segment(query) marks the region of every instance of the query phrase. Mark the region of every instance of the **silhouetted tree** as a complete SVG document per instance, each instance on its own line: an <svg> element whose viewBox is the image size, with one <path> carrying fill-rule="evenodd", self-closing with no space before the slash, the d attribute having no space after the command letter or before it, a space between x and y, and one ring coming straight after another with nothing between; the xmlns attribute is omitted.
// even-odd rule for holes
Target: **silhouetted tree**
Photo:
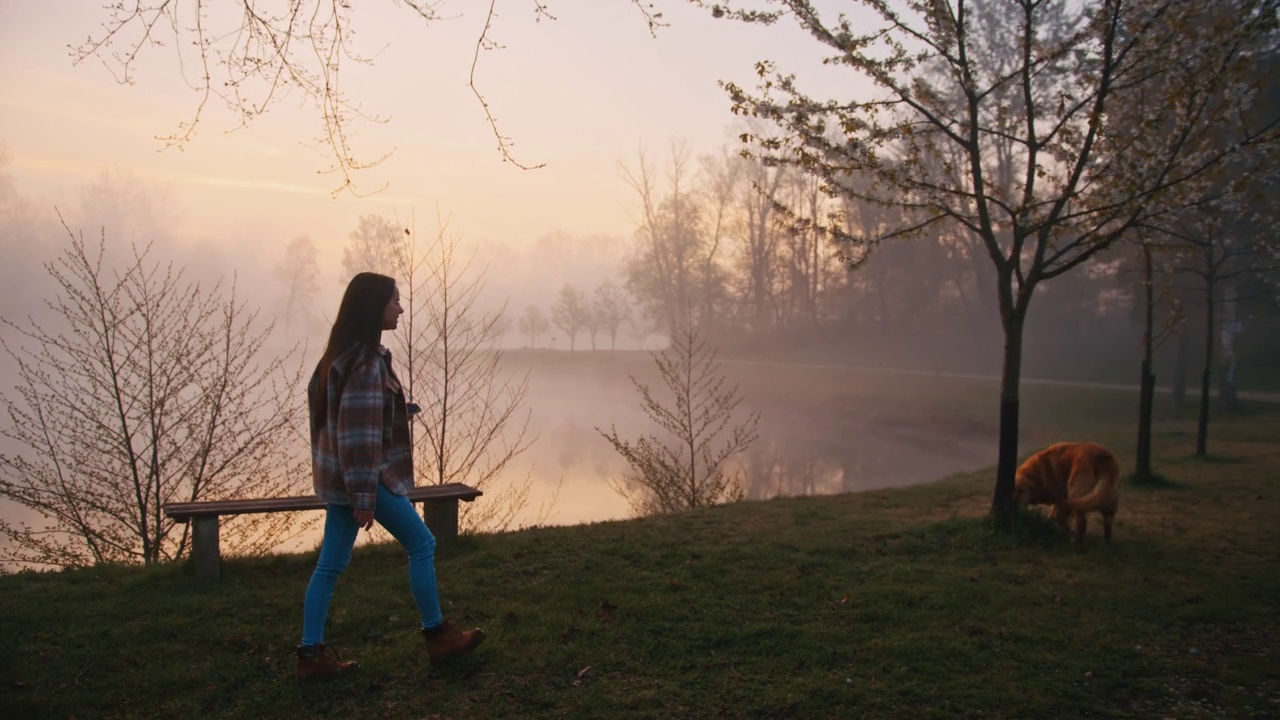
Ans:
<svg viewBox="0 0 1280 720"><path fill-rule="evenodd" d="M1228 219L1231 211L1216 202L1208 202L1181 215L1162 229L1165 234L1188 246L1174 271L1194 279L1194 286L1203 315L1204 346L1195 452L1198 457L1206 455L1210 412L1210 394L1215 363L1214 347L1221 332L1224 355L1219 390L1225 409L1233 409L1235 390L1234 337L1241 330L1235 310L1238 303L1256 299L1242 296L1242 288L1251 287L1266 294L1275 295L1275 278L1280 276L1280 258L1277 254L1274 238L1245 231L1239 224ZM1262 279L1262 284L1250 283Z"/></svg>
<svg viewBox="0 0 1280 720"><path fill-rule="evenodd" d="M1142 314L1142 357L1140 375L1138 434L1135 452L1135 464L1134 477L1137 482L1147 482L1153 479L1152 446L1153 409L1156 378L1153 368L1153 353L1166 337L1182 322L1180 304L1174 303L1167 314L1166 322L1157 325L1157 306L1161 298L1169 294L1171 276L1158 270L1156 254L1160 254L1162 260L1178 251L1178 247L1167 242L1159 243L1153 238L1149 228L1138 228L1133 242L1139 248L1138 257L1141 268L1141 285L1139 306Z"/></svg>
<svg viewBox="0 0 1280 720"><path fill-rule="evenodd" d="M591 308L582 292L566 283L562 288L556 300L551 309L551 322L558 328L565 332L570 340L570 350L574 350L577 333L587 326L590 319Z"/></svg>
<svg viewBox="0 0 1280 720"><path fill-rule="evenodd" d="M777 296L781 266L779 251L784 233L774 217L788 173L786 167L747 161L741 166L745 168L747 181L742 200L745 236L738 259L745 277L744 294L745 314L750 327L757 332L765 332L777 323Z"/></svg>
<svg viewBox="0 0 1280 720"><path fill-rule="evenodd" d="M621 327L631 316L631 308L624 291L609 281L605 281L595 290L591 315L598 324L599 328L608 334L610 341L610 350L616 350L616 337Z"/></svg>
<svg viewBox="0 0 1280 720"><path fill-rule="evenodd" d="M706 239L700 227L700 206L695 197L687 147L677 144L671 148L671 159L666 169L666 191L659 187L658 171L644 152L639 153L637 170L633 172L623 166L621 174L639 198L641 208L633 254L627 265L627 288L640 303L645 313L666 332L672 332L690 313L698 310L696 299L700 293L699 280L705 277L705 261L709 254Z"/></svg>
<svg viewBox="0 0 1280 720"><path fill-rule="evenodd" d="M298 318L309 318L319 289L319 268L316 246L309 236L299 236L290 241L281 260L274 268L275 276L285 285L285 299L283 316L288 321Z"/></svg>
<svg viewBox="0 0 1280 720"><path fill-rule="evenodd" d="M530 347L536 347L537 339L550 330L550 323L537 305L529 304L518 322L520 332L528 338Z"/></svg>
<svg viewBox="0 0 1280 720"><path fill-rule="evenodd" d="M723 334L728 328L734 300L730 287L731 279L727 260L732 254L742 228L740 207L745 179L744 165L746 161L728 146L722 146L715 153L699 156L699 175L702 185L694 192L703 209L698 215L703 219L704 237L704 250L700 254L700 267L697 273L698 293L695 317L699 318L701 329L710 335Z"/></svg>
<svg viewBox="0 0 1280 720"><path fill-rule="evenodd" d="M368 271L395 277L403 270L402 243L404 235L403 230L385 217L375 214L365 214L359 218L357 228L350 233L343 249L342 267L344 272L339 279L344 286L355 274Z"/></svg>

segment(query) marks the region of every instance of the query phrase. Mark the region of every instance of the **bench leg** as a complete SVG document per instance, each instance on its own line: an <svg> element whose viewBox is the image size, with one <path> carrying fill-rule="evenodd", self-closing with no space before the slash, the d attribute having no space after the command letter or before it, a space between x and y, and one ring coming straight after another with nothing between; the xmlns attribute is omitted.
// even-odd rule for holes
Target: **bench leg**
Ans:
<svg viewBox="0 0 1280 720"><path fill-rule="evenodd" d="M197 577L203 578L216 579L220 577L219 516L197 517L193 519L192 552L192 557Z"/></svg>
<svg viewBox="0 0 1280 720"><path fill-rule="evenodd" d="M423 500L423 517L427 526L438 541L448 541L456 538L458 534L458 499Z"/></svg>

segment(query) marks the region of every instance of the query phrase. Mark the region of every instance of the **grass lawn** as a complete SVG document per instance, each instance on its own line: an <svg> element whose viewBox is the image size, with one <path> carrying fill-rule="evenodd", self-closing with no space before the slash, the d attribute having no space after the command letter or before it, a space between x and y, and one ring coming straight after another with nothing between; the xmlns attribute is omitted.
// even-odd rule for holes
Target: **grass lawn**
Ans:
<svg viewBox="0 0 1280 720"><path fill-rule="evenodd" d="M1102 545L1099 518L1093 516L1085 552L1077 552L1037 514L1023 515L1014 533L993 533L985 519L993 478L989 470L900 490L748 502L675 516L467 537L442 550L437 563L446 617L487 628L490 638L475 655L433 668L423 651L398 545L360 547L334 598L327 638L363 667L353 676L300 684L292 676L303 594L315 553L228 560L220 582L198 582L188 567L112 568L0 577L0 716L18 718L784 718L1259 718L1280 716L1280 491L1280 405L1247 404L1239 415L1214 420L1208 459L1191 456L1194 428L1189 421L1164 421L1154 437L1160 485L1124 488L1113 546ZM1114 445L1125 469L1132 468L1132 420L1109 392L1045 387L1024 395L1024 419L1031 438L1086 437Z"/></svg>

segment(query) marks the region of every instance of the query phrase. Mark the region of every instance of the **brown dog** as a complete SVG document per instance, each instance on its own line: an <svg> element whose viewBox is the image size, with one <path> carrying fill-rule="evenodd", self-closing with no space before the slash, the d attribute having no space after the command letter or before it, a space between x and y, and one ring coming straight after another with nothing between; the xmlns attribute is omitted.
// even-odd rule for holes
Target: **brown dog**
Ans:
<svg viewBox="0 0 1280 720"><path fill-rule="evenodd" d="M1029 504L1051 504L1050 517L1066 530L1069 517L1075 520L1075 543L1082 544L1087 524L1086 513L1096 511L1102 513L1105 542L1110 543L1114 516L1119 504L1120 476L1118 463L1110 451L1099 444L1087 442L1059 442L1034 454L1016 470L1014 502L1023 507Z"/></svg>

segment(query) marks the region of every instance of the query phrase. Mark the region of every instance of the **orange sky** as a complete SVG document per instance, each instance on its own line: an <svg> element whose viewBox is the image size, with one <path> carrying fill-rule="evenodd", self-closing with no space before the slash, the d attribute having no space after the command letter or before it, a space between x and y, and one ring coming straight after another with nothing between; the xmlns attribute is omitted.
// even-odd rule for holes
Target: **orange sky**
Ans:
<svg viewBox="0 0 1280 720"><path fill-rule="evenodd" d="M552 231L630 236L635 201L619 174L618 162L634 163L639 147L661 156L673 140L685 141L696 154L731 142L729 103L717 79L749 83L755 61L784 54L815 57L812 44L791 27L757 28L716 20L678 0L658 3L670 24L654 37L630 0L564 0L547 4L557 20L536 22L531 2L500 0L493 35L505 48L482 54L477 79L522 164L547 163L544 169L525 172L503 162L467 79L486 4L456 1L440 5L445 19L428 26L394 2L360 2L351 19L364 51L378 54L373 68L350 66L344 82L350 97L388 122L356 124L356 148L367 158L394 151L381 165L356 177L362 189L388 188L370 197L330 196L338 180L322 173L328 160L309 144L321 129L315 114L288 98L246 129L233 130L236 118L218 107L207 114L193 143L166 151L156 137L170 133L195 109L196 96L182 83L169 48L151 48L142 56L135 85L119 85L100 62L73 66L66 47L96 32L106 16L98 0L5 0L0 3L0 137L20 192L44 206L66 206L84 183L108 170L169 188L180 207L184 234L216 240L252 233L282 245L297 234L311 234L330 261L361 213L434 215L436 208L451 219L450 228L469 240L523 244Z"/></svg>

